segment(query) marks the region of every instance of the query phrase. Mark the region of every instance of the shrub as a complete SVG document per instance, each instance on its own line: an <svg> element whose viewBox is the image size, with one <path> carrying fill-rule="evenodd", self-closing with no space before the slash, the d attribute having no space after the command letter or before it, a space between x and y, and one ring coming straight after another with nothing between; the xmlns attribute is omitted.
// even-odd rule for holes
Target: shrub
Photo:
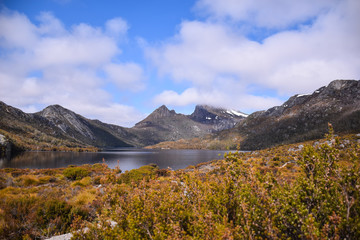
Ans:
<svg viewBox="0 0 360 240"><path fill-rule="evenodd" d="M38 180L37 176L31 175L25 175L18 177L16 180L22 185L27 187L28 186L34 186L39 185L39 178Z"/></svg>
<svg viewBox="0 0 360 240"><path fill-rule="evenodd" d="M72 202L76 205L81 206L92 203L95 200L96 196L93 192L84 190L86 191L83 191L79 193L79 194L72 198L71 202Z"/></svg>
<svg viewBox="0 0 360 240"><path fill-rule="evenodd" d="M87 176L89 177L85 177L80 180L79 180L75 182L73 182L72 186L79 186L83 187L88 186L92 183L92 181L91 177Z"/></svg>
<svg viewBox="0 0 360 240"><path fill-rule="evenodd" d="M76 207L74 207L62 200L52 199L44 203L43 206L39 207L36 213L36 221L40 226L43 230L46 235L53 235L57 233L64 233L70 230L71 225L74 219L78 218L79 216L86 219L88 214L84 211Z"/></svg>
<svg viewBox="0 0 360 240"><path fill-rule="evenodd" d="M146 165L139 168L140 169L135 169L128 171L124 172L126 173L121 174L118 180L118 183L124 183L128 184L135 183L139 183L141 180L146 179L148 180L155 176L157 172L158 168L158 166L154 164L149 164L151 165Z"/></svg>
<svg viewBox="0 0 360 240"><path fill-rule="evenodd" d="M88 170L81 167L69 167L71 168L66 168L63 172L64 176L71 180L80 180L85 177L89 176L90 172Z"/></svg>

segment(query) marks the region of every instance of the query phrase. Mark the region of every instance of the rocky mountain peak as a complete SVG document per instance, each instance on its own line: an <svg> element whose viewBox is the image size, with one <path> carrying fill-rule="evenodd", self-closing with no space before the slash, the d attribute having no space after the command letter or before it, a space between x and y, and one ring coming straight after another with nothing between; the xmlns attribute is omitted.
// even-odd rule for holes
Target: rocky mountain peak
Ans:
<svg viewBox="0 0 360 240"><path fill-rule="evenodd" d="M242 119L248 116L245 114L235 110L231 110L223 108L215 107L207 105L197 105L195 108L194 112L190 115L190 118L196 121L216 120L221 119L226 119L231 118Z"/></svg>
<svg viewBox="0 0 360 240"><path fill-rule="evenodd" d="M83 117L59 105L50 105L41 111L35 114L41 116L47 119L60 129L65 133L69 133L74 131L82 135L91 139L94 139L94 135L89 128L86 123L87 123Z"/></svg>
<svg viewBox="0 0 360 240"><path fill-rule="evenodd" d="M160 118L169 117L177 114L176 113L174 110L170 110L164 105L162 105L162 106L158 108L152 113L147 117L150 118L156 119Z"/></svg>
<svg viewBox="0 0 360 240"><path fill-rule="evenodd" d="M57 105L51 105L47 107L38 113L40 115L47 118L56 117L60 115L62 115L66 113L69 114L74 114L73 112L61 106L56 104Z"/></svg>
<svg viewBox="0 0 360 240"><path fill-rule="evenodd" d="M233 127L239 122L244 119L247 115L235 110L230 110L222 108L205 105L197 105L195 108L194 112L189 116L189 118L197 122L204 124L208 124L213 125L213 127L215 131L219 131L224 129L228 129Z"/></svg>

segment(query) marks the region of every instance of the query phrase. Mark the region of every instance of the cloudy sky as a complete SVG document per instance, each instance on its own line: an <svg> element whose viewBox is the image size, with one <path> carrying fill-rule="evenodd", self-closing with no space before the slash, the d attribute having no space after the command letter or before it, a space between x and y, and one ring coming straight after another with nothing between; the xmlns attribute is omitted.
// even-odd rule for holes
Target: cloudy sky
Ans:
<svg viewBox="0 0 360 240"><path fill-rule="evenodd" d="M190 114L196 104L206 104L236 109L248 113L281 104L294 94L310 93L336 79L360 79L360 0L270 0L123 0L119 1L103 0L0 0L0 100L28 112L36 112L51 104L59 104L89 118L125 126L132 126L162 104L183 113Z"/></svg>

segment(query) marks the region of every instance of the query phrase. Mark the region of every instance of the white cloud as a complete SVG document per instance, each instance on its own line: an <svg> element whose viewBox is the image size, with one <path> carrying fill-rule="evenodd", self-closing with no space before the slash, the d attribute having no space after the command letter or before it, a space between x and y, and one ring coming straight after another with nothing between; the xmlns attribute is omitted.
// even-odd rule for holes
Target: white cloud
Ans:
<svg viewBox="0 0 360 240"><path fill-rule="evenodd" d="M39 24L33 23L23 14L3 9L0 13L0 48L2 52L0 58L0 90L1 100L9 104L26 110L37 111L42 107L52 104L59 104L90 118L94 118L125 126L129 126L140 120L141 113L136 112L133 108L113 101L112 93L108 92L104 89L108 83L114 82L119 91L138 89L144 86L144 79L142 67L135 63L120 63L119 58L121 51L119 44L126 35L128 28L127 22L120 18L114 18L106 22L104 27L95 27L82 23L66 28L61 21L48 12L41 13L38 18ZM100 74L105 71L108 75Z"/></svg>
<svg viewBox="0 0 360 240"><path fill-rule="evenodd" d="M219 18L225 18L229 17L234 20L252 24L259 27L274 28L283 28L295 24L304 22L321 14L323 14L330 10L340 1L338 0L303 0L299 1L279 0L266 1L258 0L199 0L196 7L199 11L204 12L212 17Z"/></svg>
<svg viewBox="0 0 360 240"><path fill-rule="evenodd" d="M296 21L303 21L320 13L311 25L301 27L297 29L292 29L277 31L260 43L251 40L234 26L229 25L227 21L186 21L181 24L178 34L168 41L159 46L145 48L148 57L158 69L160 75L169 75L173 80L178 82L183 81L190 82L192 87L180 94L172 91L165 91L155 98L156 103L166 99L174 105L182 105L188 102L197 102L208 98L215 103L220 101L222 105L234 105L234 101L238 101L237 107L241 109L254 108L264 109L269 106L268 101L274 103L284 96L312 91L319 87L327 84L334 79L360 79L360 18L357 12L360 8L360 2L356 0L338 1L321 1L313 6L313 1L290 2L292 5L287 13L286 4L280 6L286 14L290 14L285 21L287 26ZM250 9L257 10L257 19L270 18L266 14L272 10L279 11L277 4L267 5L262 1L244 1L240 4L237 0L238 5L250 3L249 7L244 6L246 12ZM211 3L215 10L223 11L228 14L232 14L230 5L236 1L226 1L222 7L219 1L200 1L200 6L206 2ZM266 89L277 93L279 97L269 99L257 97L257 91ZM232 79L225 89L224 79ZM247 15L239 15L239 19L247 19ZM270 22L268 27L279 26ZM279 14L274 14L275 22ZM309 8L313 9L308 12L304 10ZM298 7L300 12L295 12ZM261 25L260 21L255 23ZM322 12L326 7L327 11ZM230 8L224 10L226 6Z"/></svg>
<svg viewBox="0 0 360 240"><path fill-rule="evenodd" d="M204 90L200 88L188 88L180 94L176 92L171 90L167 90L158 95L154 99L154 103L158 105L163 104L174 106L184 106L192 104L205 104L213 106L236 109L240 110L244 112L250 113L256 110L262 109L266 109L274 106L281 105L282 102L278 99L273 97L261 96L257 96L245 93L237 94L237 92L231 89L227 91L223 89L218 89Z"/></svg>
<svg viewBox="0 0 360 240"><path fill-rule="evenodd" d="M15 13L5 10L0 13L0 47L21 47L30 48L37 41L36 30L36 26L33 25L26 16L15 12Z"/></svg>
<svg viewBox="0 0 360 240"><path fill-rule="evenodd" d="M136 123L140 121L145 118L145 115L139 112L133 107L115 103L107 105L99 105L85 104L83 102L69 106L76 111L83 111L84 115L88 116L93 119L100 119L106 123L115 124L119 125L119 119L121 122L120 126L124 126L131 127Z"/></svg>
<svg viewBox="0 0 360 240"><path fill-rule="evenodd" d="M104 67L104 69L107 74L112 82L113 82L120 88L130 89L135 91L140 90L144 88L144 84L142 82L144 76L142 68L137 64L133 63L117 64L111 63Z"/></svg>
<svg viewBox="0 0 360 240"><path fill-rule="evenodd" d="M121 18L113 18L115 19L108 20L106 23L106 30L109 35L113 35L117 37L118 37L121 35L125 35L129 28L127 22L125 21Z"/></svg>
<svg viewBox="0 0 360 240"><path fill-rule="evenodd" d="M38 17L39 22L40 20L40 24L38 28L38 32L41 34L48 34L51 36L60 36L66 34L66 30L64 26L61 21L56 18L49 12L42 12Z"/></svg>

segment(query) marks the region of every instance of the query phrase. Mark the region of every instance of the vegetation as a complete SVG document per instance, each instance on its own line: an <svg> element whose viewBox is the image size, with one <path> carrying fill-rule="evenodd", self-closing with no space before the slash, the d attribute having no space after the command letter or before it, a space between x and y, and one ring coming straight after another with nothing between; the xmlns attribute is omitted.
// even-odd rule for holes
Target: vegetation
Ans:
<svg viewBox="0 0 360 240"><path fill-rule="evenodd" d="M12 133L11 131L7 131L0 128L0 134L4 135L8 139L9 139L12 144L12 154L16 154L16 153L28 150L45 151L61 151L84 152L96 152L100 150L96 147L90 146L86 146L79 144L75 144L68 141L55 138L35 130L32 131L35 133L29 135Z"/></svg>
<svg viewBox="0 0 360 240"><path fill-rule="evenodd" d="M289 145L253 152L236 152L225 154L224 160L207 163L177 171L159 170L154 164L122 173L119 169L108 169L105 164L87 165L62 169L35 170L1 169L0 174L0 235L4 239L40 238L73 230L74 239L346 239L360 239L360 147L356 136L335 137L330 127L330 131L324 140L293 145Z"/></svg>

